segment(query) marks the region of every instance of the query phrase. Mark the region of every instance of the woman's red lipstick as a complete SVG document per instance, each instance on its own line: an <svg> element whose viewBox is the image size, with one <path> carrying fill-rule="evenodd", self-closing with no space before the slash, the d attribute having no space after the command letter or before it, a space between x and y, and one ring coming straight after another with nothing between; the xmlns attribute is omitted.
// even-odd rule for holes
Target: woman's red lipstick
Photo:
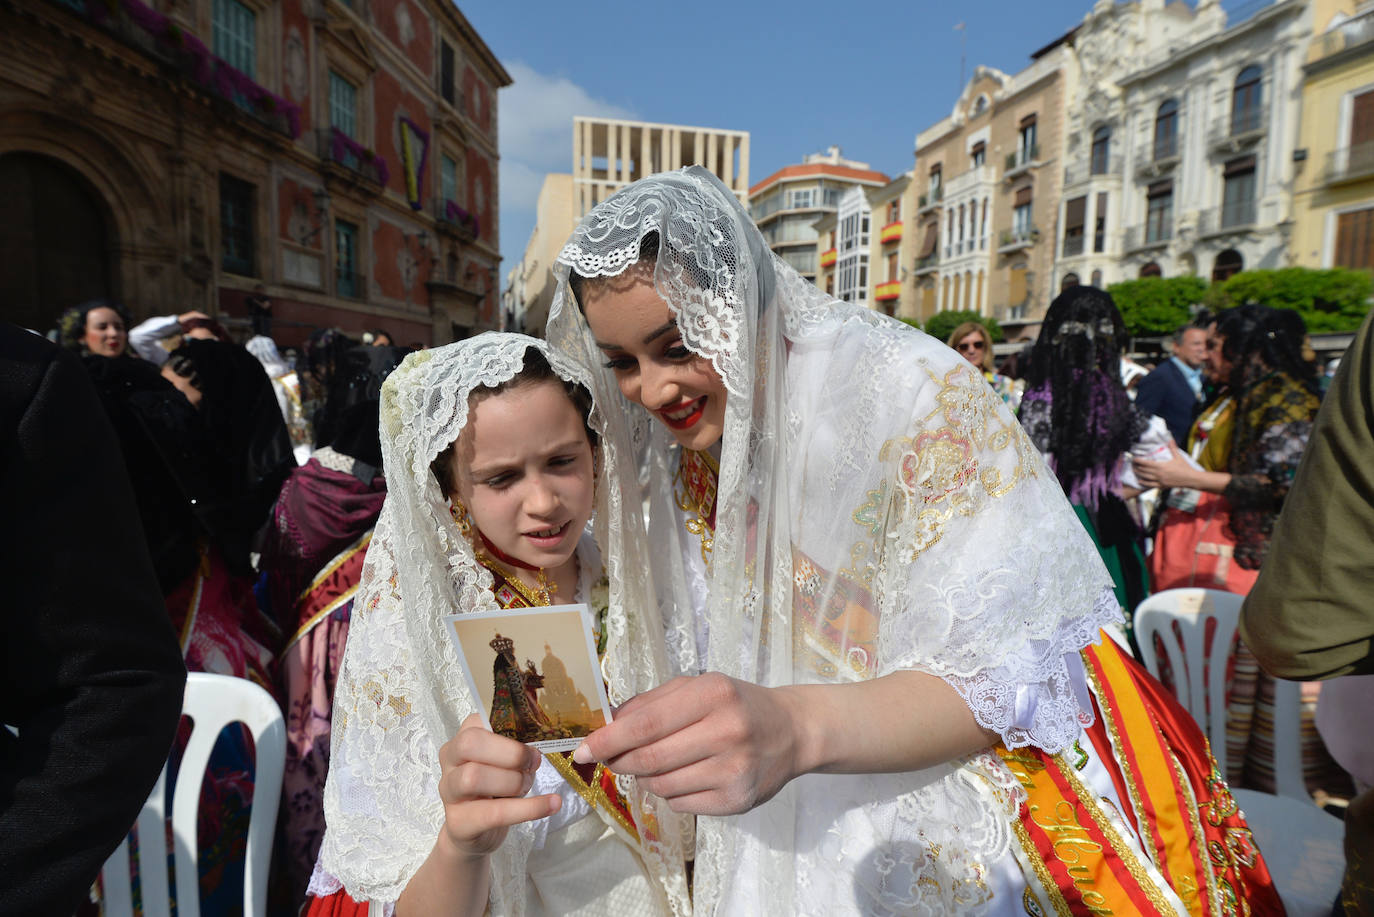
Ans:
<svg viewBox="0 0 1374 917"><path fill-rule="evenodd" d="M695 425L704 415L706 403L706 396L694 399L685 399L677 404L666 408L660 409L657 413L666 425L675 430L685 430ZM673 414L678 414L692 404L696 405L695 409L685 416L677 419L668 415Z"/></svg>

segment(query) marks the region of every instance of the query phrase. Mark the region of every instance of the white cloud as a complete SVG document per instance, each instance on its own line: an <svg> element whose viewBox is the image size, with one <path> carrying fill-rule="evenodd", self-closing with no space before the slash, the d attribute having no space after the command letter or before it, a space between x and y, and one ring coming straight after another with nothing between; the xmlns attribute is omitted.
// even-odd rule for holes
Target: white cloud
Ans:
<svg viewBox="0 0 1374 917"><path fill-rule="evenodd" d="M565 77L542 74L522 62L504 63L514 83L500 92L500 202L502 269L504 274L521 255L534 223L538 195L545 174L552 172L569 173L572 166L572 124L574 116L636 118L635 112L592 95Z"/></svg>

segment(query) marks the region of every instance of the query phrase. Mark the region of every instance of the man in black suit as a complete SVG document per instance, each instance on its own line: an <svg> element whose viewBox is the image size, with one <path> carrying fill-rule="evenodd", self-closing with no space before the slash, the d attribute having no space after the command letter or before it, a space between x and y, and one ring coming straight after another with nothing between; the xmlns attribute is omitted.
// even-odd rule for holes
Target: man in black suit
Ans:
<svg viewBox="0 0 1374 917"><path fill-rule="evenodd" d="M0 726L0 915L72 915L105 860L129 830L166 759L179 720L185 672L176 638L165 610L118 442L87 372L75 356L24 330L0 321L0 504L5 510L0 531L0 577L7 590L0 671L0 721L18 732Z"/></svg>
<svg viewBox="0 0 1374 917"><path fill-rule="evenodd" d="M1205 328L1190 323L1177 329L1173 336L1172 356L1138 383L1135 405L1145 413L1162 417L1178 445L1186 448L1188 434L1201 403L1202 395L1202 368L1206 358L1206 344L1207 334Z"/></svg>

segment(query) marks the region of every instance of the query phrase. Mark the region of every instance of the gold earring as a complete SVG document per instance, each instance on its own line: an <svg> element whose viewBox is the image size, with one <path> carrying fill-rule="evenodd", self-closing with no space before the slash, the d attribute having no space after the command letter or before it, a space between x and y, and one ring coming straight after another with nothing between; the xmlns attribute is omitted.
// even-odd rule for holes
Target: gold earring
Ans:
<svg viewBox="0 0 1374 917"><path fill-rule="evenodd" d="M459 497L455 496L451 498L450 512L461 533L465 539L472 541L472 525L468 511Z"/></svg>

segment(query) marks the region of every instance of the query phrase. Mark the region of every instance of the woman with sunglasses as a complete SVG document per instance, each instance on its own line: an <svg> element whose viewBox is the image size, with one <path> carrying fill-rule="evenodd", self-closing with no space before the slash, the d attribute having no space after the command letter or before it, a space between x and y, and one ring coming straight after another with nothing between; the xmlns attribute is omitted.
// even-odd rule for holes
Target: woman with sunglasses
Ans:
<svg viewBox="0 0 1374 917"><path fill-rule="evenodd" d="M1009 377L995 372L993 360L993 349L991 337L985 326L975 321L968 321L959 325L948 338L947 344L980 370L988 382L1005 403L1014 403L1014 381Z"/></svg>

